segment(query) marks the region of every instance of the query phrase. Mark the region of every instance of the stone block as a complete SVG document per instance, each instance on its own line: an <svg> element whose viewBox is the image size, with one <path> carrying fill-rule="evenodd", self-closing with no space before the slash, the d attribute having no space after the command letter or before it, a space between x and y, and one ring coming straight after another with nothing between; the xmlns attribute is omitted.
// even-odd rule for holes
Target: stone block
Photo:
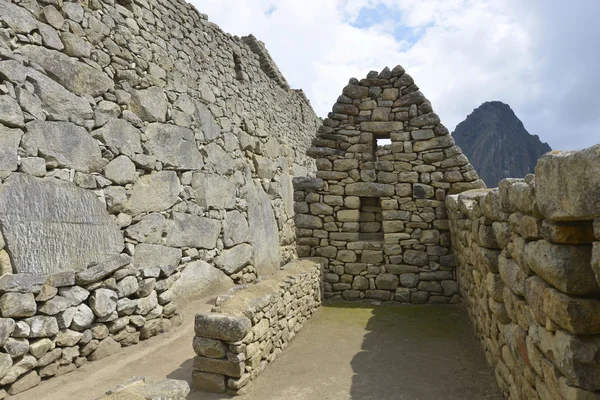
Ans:
<svg viewBox="0 0 600 400"><path fill-rule="evenodd" d="M195 390L212 393L223 393L227 390L226 380L226 376L221 374L217 374L198 371L192 371L192 383Z"/></svg>
<svg viewBox="0 0 600 400"><path fill-rule="evenodd" d="M574 334L583 335L592 335L600 333L600 301L595 299L579 298L566 295L552 288L546 288L543 293L544 312L556 323L564 329Z"/></svg>
<svg viewBox="0 0 600 400"><path fill-rule="evenodd" d="M239 363L234 363L227 360L216 359L196 356L193 360L193 367L195 371L209 372L210 373L223 375L237 378L241 377L244 371L245 364L243 362Z"/></svg>
<svg viewBox="0 0 600 400"><path fill-rule="evenodd" d="M351 196L374 197L393 196L395 192L394 186L390 184L377 183L373 182L359 182L357 183L351 183L345 186L345 191L346 195Z"/></svg>
<svg viewBox="0 0 600 400"><path fill-rule="evenodd" d="M223 340L229 342L234 342L242 340L251 329L251 324L249 319L245 317L238 317L225 314L211 313L198 313L195 318L195 332L197 336L214 339Z"/></svg>
<svg viewBox="0 0 600 400"><path fill-rule="evenodd" d="M550 243L544 240L528 243L525 249L525 259L531 269L546 281L556 288L567 294L580 295L599 293L600 289L594 275L591 265L592 246L561 245Z"/></svg>
<svg viewBox="0 0 600 400"><path fill-rule="evenodd" d="M536 167L536 200L542 214L548 219L556 221L567 221L592 220L600 215L600 144L581 151L555 151L547 153L540 158Z"/></svg>

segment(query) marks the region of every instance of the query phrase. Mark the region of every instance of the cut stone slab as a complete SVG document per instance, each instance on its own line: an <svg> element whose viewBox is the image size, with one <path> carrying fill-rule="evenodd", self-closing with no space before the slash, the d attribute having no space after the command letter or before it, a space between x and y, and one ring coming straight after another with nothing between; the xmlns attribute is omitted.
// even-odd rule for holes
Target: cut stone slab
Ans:
<svg viewBox="0 0 600 400"><path fill-rule="evenodd" d="M145 212L162 211L170 208L176 203L181 189L180 183L176 172L172 171L162 171L149 175L144 175L135 183L130 196L125 206L126 211L132 215L136 215Z"/></svg>
<svg viewBox="0 0 600 400"><path fill-rule="evenodd" d="M559 291L551 288L546 288L543 293L543 306L546 315L564 329L574 334L581 335L592 335L600 333L600 301L593 299L580 298L567 296Z"/></svg>
<svg viewBox="0 0 600 400"><path fill-rule="evenodd" d="M36 302L33 294L29 293L17 293L12 292L3 294L0 298L0 313L3 318L21 318L34 316L36 312Z"/></svg>
<svg viewBox="0 0 600 400"><path fill-rule="evenodd" d="M42 179L16 173L12 175L5 183L0 194L0 223L11 258L16 273L47 274L67 269L79 271L93 262L102 262L120 253L124 246L122 235L119 228L107 212L104 206L91 191L79 188L72 183L53 179Z"/></svg>
<svg viewBox="0 0 600 400"><path fill-rule="evenodd" d="M23 127L24 123L24 117L18 102L14 99L8 95L0 96L0 124L10 127Z"/></svg>
<svg viewBox="0 0 600 400"><path fill-rule="evenodd" d="M224 375L209 373L198 371L192 371L192 379L193 385L195 390L200 391L212 393L224 393L227 388L226 378Z"/></svg>
<svg viewBox="0 0 600 400"><path fill-rule="evenodd" d="M107 164L105 168L105 174L106 178L119 185L123 185L134 182L137 178L136 168L134 163L126 156L119 156Z"/></svg>
<svg viewBox="0 0 600 400"><path fill-rule="evenodd" d="M199 371L206 372L212 372L232 377L239 378L243 374L244 370L244 363L234 363L228 360L224 359L217 359L201 357L197 356L193 360L194 369Z"/></svg>
<svg viewBox="0 0 600 400"><path fill-rule="evenodd" d="M0 171L16 171L18 164L18 157L17 151L23 135L23 131L20 129L11 129L0 124Z"/></svg>
<svg viewBox="0 0 600 400"><path fill-rule="evenodd" d="M148 150L153 155L166 166L179 170L198 170L202 168L204 164L202 156L197 147L194 132L190 129L168 124L152 123L148 125L146 132Z"/></svg>
<svg viewBox="0 0 600 400"><path fill-rule="evenodd" d="M76 283L79 285L85 285L99 281L131 262L131 258L125 254L118 254L96 265L90 267L76 274Z"/></svg>
<svg viewBox="0 0 600 400"><path fill-rule="evenodd" d="M242 340L250 330L252 326L250 320L243 316L234 316L226 314L214 313L198 313L195 318L195 332L196 336L213 339L223 340L229 342L234 342Z"/></svg>
<svg viewBox="0 0 600 400"><path fill-rule="evenodd" d="M554 151L547 153L540 158L536 167L536 188L535 193L538 206L542 214L548 219L558 221L571 221L592 220L600 215L600 144L581 151Z"/></svg>
<svg viewBox="0 0 600 400"><path fill-rule="evenodd" d="M180 303L186 301L224 293L234 286L233 280L220 270L202 260L188 263L182 271L181 276L171 287L175 302Z"/></svg>
<svg viewBox="0 0 600 400"><path fill-rule="evenodd" d="M370 182L360 182L358 183L353 183L346 185L345 192L346 190L346 195L351 196L378 197L389 196L393 196L395 192L395 188L394 185L380 183Z"/></svg>
<svg viewBox="0 0 600 400"><path fill-rule="evenodd" d="M27 133L26 138L32 142L28 142L29 146L35 146L48 163L53 164L58 167L73 168L84 173L99 172L105 164L101 154L100 148L96 141L89 135L85 129L70 122L55 122L35 120L27 124Z"/></svg>
<svg viewBox="0 0 600 400"><path fill-rule="evenodd" d="M142 120L150 122L165 122L168 104L166 96L163 90L158 87L152 87L142 90L137 90L132 93L131 101L129 105L130 109L142 119Z"/></svg>
<svg viewBox="0 0 600 400"><path fill-rule="evenodd" d="M239 271L250 262L252 254L252 247L247 244L243 244L224 250L220 256L215 261L215 265L228 274L233 274Z"/></svg>
<svg viewBox="0 0 600 400"><path fill-rule="evenodd" d="M124 382L115 388L108 391L106 396L98 400L149 400L158 399L181 400L186 400L190 392L189 384L185 381L170 379L158 379L150 377L134 377Z"/></svg>
<svg viewBox="0 0 600 400"><path fill-rule="evenodd" d="M58 82L70 91L77 95L90 95L94 97L101 95L111 89L114 89L114 82L107 74L100 70L91 67L63 53L45 48L40 46L26 45L18 49L18 52L33 62L38 64Z"/></svg>
<svg viewBox="0 0 600 400"><path fill-rule="evenodd" d="M234 208L236 200L236 191L237 187L234 179L214 174L198 173L193 173L192 185L196 202L201 206L205 208L226 209L230 209Z"/></svg>
<svg viewBox="0 0 600 400"><path fill-rule="evenodd" d="M17 33L27 34L37 28L37 20L24 8L7 1L0 0L0 21L5 23Z"/></svg>
<svg viewBox="0 0 600 400"><path fill-rule="evenodd" d="M600 293L600 288L591 266L592 250L592 246L563 245L553 244L541 239L540 241L528 243L525 248L525 259L531 269L547 282L564 293L575 295L582 295Z"/></svg>
<svg viewBox="0 0 600 400"><path fill-rule="evenodd" d="M135 247L134 263L134 267L138 269L150 267L163 267L169 265L174 267L178 266L182 255L182 251L181 249L152 244L140 244Z"/></svg>
<svg viewBox="0 0 600 400"><path fill-rule="evenodd" d="M97 139L110 148L114 149L127 156L134 156L134 154L143 152L140 137L140 131L130 123L121 119L112 119L105 124L102 128L92 131L92 136Z"/></svg>
<svg viewBox="0 0 600 400"><path fill-rule="evenodd" d="M221 129L208 108L202 103L196 102L196 118L200 123L203 134L205 140L210 141L216 139L221 133Z"/></svg>
<svg viewBox="0 0 600 400"><path fill-rule="evenodd" d="M214 249L221 230L221 222L210 218L200 217L194 215L181 213L173 213L172 221L168 221L166 241L167 246L176 247L192 247L208 249Z"/></svg>
<svg viewBox="0 0 600 400"><path fill-rule="evenodd" d="M227 212L223 225L224 234L223 235L223 241L226 247L231 247L248 241L250 236L250 232L247 220L245 216L240 212L236 210Z"/></svg>
<svg viewBox="0 0 600 400"><path fill-rule="evenodd" d="M279 270L281 262L281 254L279 242L279 235L278 226L269 197L260 185L255 185L251 179L247 177L248 198L248 223L252 234L250 240L253 250L252 262L260 276L267 275Z"/></svg>

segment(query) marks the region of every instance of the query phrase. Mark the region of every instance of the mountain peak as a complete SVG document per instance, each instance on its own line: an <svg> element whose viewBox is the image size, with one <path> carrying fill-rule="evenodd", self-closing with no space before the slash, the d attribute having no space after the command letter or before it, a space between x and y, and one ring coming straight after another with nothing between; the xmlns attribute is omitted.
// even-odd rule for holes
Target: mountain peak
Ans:
<svg viewBox="0 0 600 400"><path fill-rule="evenodd" d="M499 181L508 177L519 178L534 172L536 163L540 156L551 150L549 145L540 141L538 136L529 134L522 123L508 104L498 101L488 101L479 106L462 122L458 124L453 134L456 144L461 148L481 177L489 187L496 187Z"/></svg>

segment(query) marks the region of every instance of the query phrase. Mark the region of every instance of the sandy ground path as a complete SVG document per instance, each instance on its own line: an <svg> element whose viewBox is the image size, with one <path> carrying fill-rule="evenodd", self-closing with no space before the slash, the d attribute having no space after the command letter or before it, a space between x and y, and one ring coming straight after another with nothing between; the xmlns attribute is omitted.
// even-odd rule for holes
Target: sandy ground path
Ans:
<svg viewBox="0 0 600 400"><path fill-rule="evenodd" d="M491 369L487 365L462 306L392 306L366 307L355 304L337 303L322 308L305 326L286 350L248 389L247 393L236 398L242 400L431 400L502 400ZM171 332L122 350L117 354L100 361L87 364L72 373L44 382L34 389L9 398L13 400L80 400L95 399L127 378L138 375L190 380L192 359L193 316L196 312L210 310L211 305L205 300L188 304L182 311L185 319L183 325ZM187 400L222 400L229 396L192 392Z"/></svg>

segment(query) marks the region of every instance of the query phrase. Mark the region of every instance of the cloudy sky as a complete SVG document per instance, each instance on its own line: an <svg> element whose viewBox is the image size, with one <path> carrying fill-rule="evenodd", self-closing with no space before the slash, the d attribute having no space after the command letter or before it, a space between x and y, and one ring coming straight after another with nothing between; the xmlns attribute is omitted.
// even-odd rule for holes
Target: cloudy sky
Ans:
<svg viewBox="0 0 600 400"><path fill-rule="evenodd" d="M484 101L498 100L509 104L531 134L537 134L554 149L581 149L600 142L600 53L598 40L600 36L600 0L276 0L190 0L196 7L227 32L241 36L252 33L265 43L275 61L292 87L304 89L317 113L324 118L350 77L363 78L369 71L402 65L411 74L450 131Z"/></svg>

